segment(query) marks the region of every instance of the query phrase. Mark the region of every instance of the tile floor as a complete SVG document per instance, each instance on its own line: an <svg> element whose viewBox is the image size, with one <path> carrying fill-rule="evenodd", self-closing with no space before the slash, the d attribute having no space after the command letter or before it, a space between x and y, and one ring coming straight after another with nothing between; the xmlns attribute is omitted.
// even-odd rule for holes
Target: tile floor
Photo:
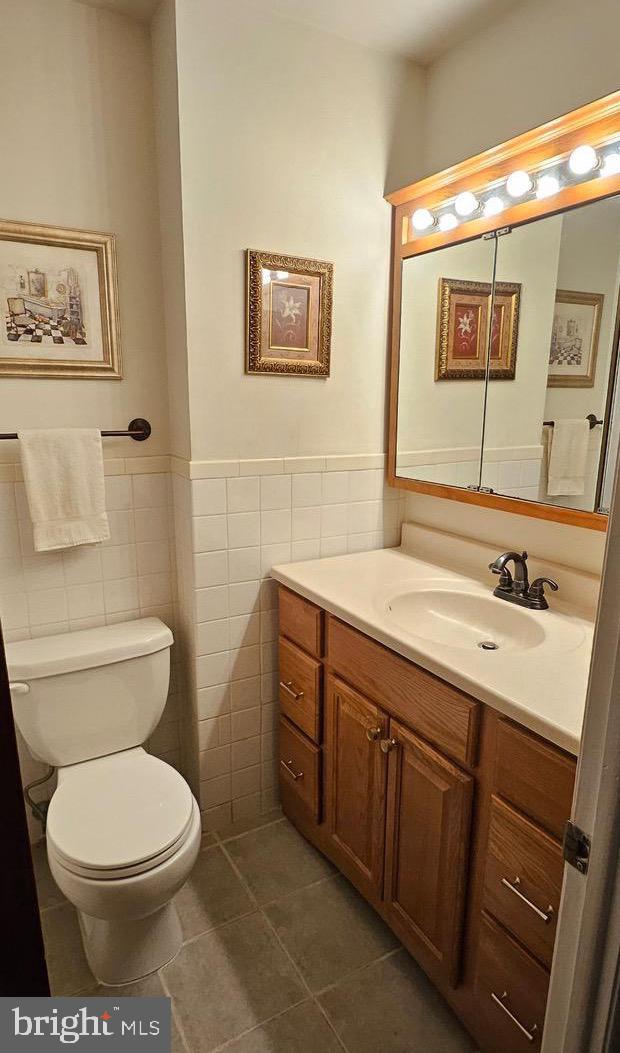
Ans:
<svg viewBox="0 0 620 1053"><path fill-rule="evenodd" d="M475 1047L441 997L386 926L331 864L310 846L278 812L253 829L238 825L207 837L189 881L176 898L186 940L178 957L153 976L114 991L118 995L170 995L173 1008L173 1053L307 1053L471 1053ZM51 986L55 995L110 993L110 988L98 989L84 958L76 914L57 889L47 866L44 842L33 850Z"/></svg>

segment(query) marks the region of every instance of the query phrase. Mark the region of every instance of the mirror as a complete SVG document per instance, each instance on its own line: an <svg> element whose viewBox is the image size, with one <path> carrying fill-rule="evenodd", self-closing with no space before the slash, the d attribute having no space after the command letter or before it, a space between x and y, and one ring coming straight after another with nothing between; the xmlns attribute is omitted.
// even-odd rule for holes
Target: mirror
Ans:
<svg viewBox="0 0 620 1053"><path fill-rule="evenodd" d="M611 197L513 227L507 231L408 257L402 261L396 450L396 476L406 479L441 484L588 512L608 510L620 427L613 419L620 267L620 197Z"/></svg>
<svg viewBox="0 0 620 1053"><path fill-rule="evenodd" d="M601 496L605 446L609 430L608 398L614 375L620 253L620 198L609 198L522 226L497 238L496 282L518 282L521 288L515 381L489 380L481 484L499 494L589 511L599 511L606 503ZM608 457L611 476L617 443L614 436L614 457Z"/></svg>
<svg viewBox="0 0 620 1053"><path fill-rule="evenodd" d="M495 239L478 239L403 260L402 267L402 293L397 442L397 474L406 478L463 487L477 487L480 482L482 427L484 411L488 324L496 246ZM454 345L448 353L446 346L448 330L455 332ZM460 373L461 379L450 379Z"/></svg>

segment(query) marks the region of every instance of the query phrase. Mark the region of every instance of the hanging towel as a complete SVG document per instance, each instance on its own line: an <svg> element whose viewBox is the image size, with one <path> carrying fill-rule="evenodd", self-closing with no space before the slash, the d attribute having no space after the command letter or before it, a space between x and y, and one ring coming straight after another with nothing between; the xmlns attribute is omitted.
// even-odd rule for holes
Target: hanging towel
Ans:
<svg viewBox="0 0 620 1053"><path fill-rule="evenodd" d="M45 551L93 543L109 539L110 533L105 507L105 495L101 433L94 429L76 429L37 429L18 432L22 467L27 496L34 533L34 547L36 551Z"/></svg>
<svg viewBox="0 0 620 1053"><path fill-rule="evenodd" d="M551 496L568 496L584 494L587 456L588 452L590 428L588 420L584 418L575 420L567 419L555 420L555 427L548 429L551 433L547 438L548 469L547 474L547 493Z"/></svg>

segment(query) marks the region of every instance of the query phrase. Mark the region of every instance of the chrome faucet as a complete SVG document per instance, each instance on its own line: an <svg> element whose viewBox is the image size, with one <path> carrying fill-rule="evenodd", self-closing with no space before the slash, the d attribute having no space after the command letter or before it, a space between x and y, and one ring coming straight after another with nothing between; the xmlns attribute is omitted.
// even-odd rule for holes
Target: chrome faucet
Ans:
<svg viewBox="0 0 620 1053"><path fill-rule="evenodd" d="M527 552L518 553L512 550L501 555L489 565L489 569L501 578L494 591L495 596L531 609L542 610L549 609L544 589L545 583L554 591L558 591L559 585L550 578L544 577L537 578L530 586L527 565ZM514 564L514 577L510 571L507 565L511 560Z"/></svg>

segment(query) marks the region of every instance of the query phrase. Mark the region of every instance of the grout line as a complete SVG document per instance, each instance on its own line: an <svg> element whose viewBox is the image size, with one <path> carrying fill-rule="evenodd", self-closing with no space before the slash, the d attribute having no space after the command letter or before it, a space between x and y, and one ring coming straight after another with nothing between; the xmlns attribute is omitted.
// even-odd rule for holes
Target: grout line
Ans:
<svg viewBox="0 0 620 1053"><path fill-rule="evenodd" d="M222 1044L210 1052L213 1053L220 1053L228 1048L240 1039L248 1036L257 1031L261 1028L284 1015L291 1010L307 1003L309 999L304 998L261 1022L243 1031L227 1040Z"/></svg>
<svg viewBox="0 0 620 1053"><path fill-rule="evenodd" d="M388 959L403 950L403 946L400 944L379 957L356 968L350 971L333 983L326 986L315 993L317 999L341 985L342 981L347 980L356 975Z"/></svg>
<svg viewBox="0 0 620 1053"><path fill-rule="evenodd" d="M252 909L230 918L192 936L183 941L182 947L189 946L201 938L214 933L229 925L252 916L258 912L253 905Z"/></svg>
<svg viewBox="0 0 620 1053"><path fill-rule="evenodd" d="M315 881L296 889L292 890L262 904L259 909L265 909L275 904L283 901L301 892L305 892L329 881L334 881L339 877L344 876L338 871L334 871Z"/></svg>
<svg viewBox="0 0 620 1053"><path fill-rule="evenodd" d="M252 890L226 848L223 844L222 850L239 879L245 888L248 894L255 903L258 912L262 917L277 943L288 960L294 971L302 987L306 991L307 995L323 1017L344 1053L349 1052L334 1028L319 1002L310 988L301 970L288 951L273 924L262 907L258 902Z"/></svg>
<svg viewBox="0 0 620 1053"><path fill-rule="evenodd" d="M171 1015L177 1028L182 1043L187 1053L192 1053L190 1045L187 1039L178 1013L176 1009L174 997L171 994L163 974L165 966L156 971L158 977L164 991L165 996L169 998L171 1007ZM171 1038L172 1041L172 1033Z"/></svg>
<svg viewBox="0 0 620 1053"><path fill-rule="evenodd" d="M221 838L218 831L207 831L216 837L216 844L223 845L228 843L231 841L240 839L245 837L260 830L261 831L269 827L282 822L287 818L283 815L275 819L271 820L260 826L242 832L238 834L233 834L225 838ZM214 846L205 846L209 848Z"/></svg>

